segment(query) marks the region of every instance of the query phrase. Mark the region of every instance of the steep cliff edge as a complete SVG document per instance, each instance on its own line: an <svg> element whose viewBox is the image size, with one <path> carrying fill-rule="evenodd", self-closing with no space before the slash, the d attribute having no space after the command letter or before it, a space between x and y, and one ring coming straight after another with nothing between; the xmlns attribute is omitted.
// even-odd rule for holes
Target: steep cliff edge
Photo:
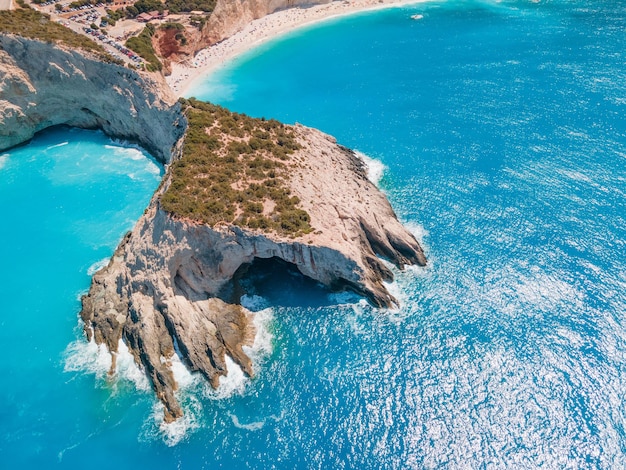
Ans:
<svg viewBox="0 0 626 470"><path fill-rule="evenodd" d="M426 261L418 242L398 221L388 201L366 177L364 165L351 151L338 145L333 138L313 129L246 117L211 105L196 103L196 119L182 113L181 103L173 102L158 78L143 76L119 66L100 62L87 54L20 37L0 34L0 150L21 143L38 131L57 124L102 129L110 135L137 141L170 166L148 209L118 247L108 266L95 273L81 313L87 337L107 346L113 356L112 373L119 342L124 341L149 378L164 408L166 422L182 417L171 364L176 353L192 371L200 371L214 387L227 372L226 355L232 358L248 376L255 373L245 350L255 336L249 313L239 304L233 282L241 271L256 259L278 258L296 266L301 273L334 289L350 289L360 293L376 306L387 307L396 303L383 284L394 277L380 257L401 268L407 264L425 265Z"/></svg>
<svg viewBox="0 0 626 470"><path fill-rule="evenodd" d="M201 48L213 44L231 36L242 29L249 23L254 20L283 9L329 3L333 0L218 0L216 6L202 32Z"/></svg>
<svg viewBox="0 0 626 470"><path fill-rule="evenodd" d="M309 215L310 230L293 233L277 230L251 228L240 215L237 220L243 226L222 222L211 225L164 211L161 206L164 195L175 182L176 172L169 171L166 182L132 232L126 237L108 266L94 276L89 294L84 298L82 315L88 335L115 353L120 340L124 340L138 362L148 372L158 396L165 406L165 419L170 421L182 416L182 411L175 397L176 384L171 369L171 360L177 343L183 361L194 371L200 371L214 387L218 385L220 376L228 373L224 355L230 356L248 375L253 375L252 365L243 348L254 336L248 313L232 295L233 281L239 271L257 259L278 258L296 266L301 273L334 289L351 289L367 297L374 305L386 307L396 304L382 282L394 279L392 273L378 257L383 257L400 268L407 264L425 265L426 259L417 241L399 222L384 195L367 179L364 164L349 150L338 145L333 138L311 128L285 126L298 142L298 149L284 159L284 170L281 177L300 207ZM252 118L232 120L244 123L231 131L236 135ZM258 213L267 213L268 202ZM249 127L254 135L260 135L254 127ZM207 184L205 176L199 176L201 183ZM189 159L198 160L200 156L193 154Z"/></svg>
<svg viewBox="0 0 626 470"><path fill-rule="evenodd" d="M11 35L0 34L0 151L28 140L37 132L51 126L64 124L75 127L101 129L110 135L139 142L143 146L162 162L170 162L172 149L183 135L185 127L180 110L161 77L155 74L139 74L122 66L104 63L87 53L56 46L52 44Z"/></svg>

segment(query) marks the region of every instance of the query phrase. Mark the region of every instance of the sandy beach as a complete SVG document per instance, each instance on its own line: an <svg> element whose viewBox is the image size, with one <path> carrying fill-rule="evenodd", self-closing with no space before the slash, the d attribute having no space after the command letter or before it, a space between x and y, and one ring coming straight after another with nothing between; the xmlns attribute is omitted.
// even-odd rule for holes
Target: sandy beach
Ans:
<svg viewBox="0 0 626 470"><path fill-rule="evenodd" d="M336 1L326 4L305 8L295 8L279 11L251 22L242 30L221 42L201 51L186 64L172 63L172 74L165 78L176 96L184 96L196 79L208 75L225 63L237 56L267 41L299 28L323 21L359 12L421 3L428 0L353 0L349 1Z"/></svg>

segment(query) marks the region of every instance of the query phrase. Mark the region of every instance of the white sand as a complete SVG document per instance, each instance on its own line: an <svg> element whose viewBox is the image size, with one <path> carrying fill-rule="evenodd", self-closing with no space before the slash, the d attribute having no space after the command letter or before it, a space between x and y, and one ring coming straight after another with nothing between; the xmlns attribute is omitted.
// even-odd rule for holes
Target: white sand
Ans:
<svg viewBox="0 0 626 470"><path fill-rule="evenodd" d="M196 79L208 75L227 62L239 55L269 40L298 28L326 20L359 12L416 4L428 0L349 0L347 1L335 1L331 3L307 8L294 8L283 10L253 21L246 26L243 30L215 45L201 51L186 64L172 63L172 74L165 78L176 96L183 96Z"/></svg>

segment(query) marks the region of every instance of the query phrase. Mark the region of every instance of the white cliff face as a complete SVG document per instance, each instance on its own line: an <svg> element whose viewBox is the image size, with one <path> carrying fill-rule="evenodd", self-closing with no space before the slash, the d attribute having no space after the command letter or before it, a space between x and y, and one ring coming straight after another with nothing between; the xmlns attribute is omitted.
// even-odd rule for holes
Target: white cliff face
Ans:
<svg viewBox="0 0 626 470"><path fill-rule="evenodd" d="M298 7L304 7L313 5L330 3L333 0L218 0L216 4L215 8L202 32L203 44L213 44L231 36L242 29L249 23L254 20L283 9Z"/></svg>
<svg viewBox="0 0 626 470"><path fill-rule="evenodd" d="M302 148L291 155L286 179L292 194L300 200L299 207L308 212L313 232L296 238L269 231L247 229L224 223L214 227L175 217L160 209L159 199L171 181L170 171L143 216L118 247L108 266L94 275L89 293L83 299L82 315L87 336L108 347L115 358L120 338L125 342L138 364L144 369L165 409L165 420L172 421L183 415L175 396L176 384L169 359L179 352L189 369L201 372L214 387L227 372L226 354L250 376L254 374L252 363L241 347L252 342L255 334L248 313L233 297L233 279L241 269L256 259L279 258L296 266L303 274L334 289L351 289L367 297L373 305L387 307L396 303L383 284L393 278L379 256L401 268L407 264L425 265L426 261L417 240L399 223L385 196L367 179L363 163L349 150L337 145L333 138L313 129L296 126L293 131ZM0 150L23 142L47 127L60 124L88 128L99 128L116 137L136 140L166 164L179 156L186 125L178 103L171 103L164 83L115 65L105 64L76 51L67 51L49 44L0 34Z"/></svg>
<svg viewBox="0 0 626 470"><path fill-rule="evenodd" d="M82 315L88 335L94 334L96 342L105 344L115 353L120 339L124 339L139 362L149 374L159 397L164 403L166 420L173 420L181 416L182 411L174 396L176 386L169 363L161 358L172 357L174 338L186 362L192 370L201 371L212 385L217 385L219 377L227 373L225 354L229 355L249 375L253 375L252 364L241 348L254 337L246 310L227 296L237 271L257 259L279 258L296 266L303 274L332 288L347 288L363 294L376 306L391 306L396 302L382 283L394 277L377 256L382 256L400 268L407 264L426 264L423 252L414 237L400 224L385 197L367 178L363 164L351 151L337 145L333 138L313 129L297 126L295 132L302 147L291 160L299 164L291 171L289 186L311 218L313 233L295 238L267 231L246 229L227 224L213 227L177 218L159 209L158 193L148 210L122 244L109 265L94 276L89 294L84 298Z"/></svg>
<svg viewBox="0 0 626 470"><path fill-rule="evenodd" d="M37 132L52 126L64 124L75 127L101 129L110 135L139 142L158 159L165 163L169 162L173 148L185 131L185 123L178 105L172 106L175 101L157 76L140 75L126 67L103 63L81 52L62 49L51 44L10 35L0 35L0 151L27 141Z"/></svg>

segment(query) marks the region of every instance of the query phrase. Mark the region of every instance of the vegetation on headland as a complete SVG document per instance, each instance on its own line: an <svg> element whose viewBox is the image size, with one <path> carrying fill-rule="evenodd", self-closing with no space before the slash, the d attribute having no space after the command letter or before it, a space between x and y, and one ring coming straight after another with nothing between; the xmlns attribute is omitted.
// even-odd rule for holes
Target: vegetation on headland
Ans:
<svg viewBox="0 0 626 470"><path fill-rule="evenodd" d="M243 114L232 113L224 108L192 99L188 100L181 99L189 123L182 157L171 165L171 183L160 199L162 209L175 215L213 226L223 223L233 224L253 229L271 230L291 236L299 236L312 231L309 214L298 207L300 202L296 196L292 196L287 181L289 177L288 173L294 164L290 157L300 148L293 129L277 121L252 118Z"/></svg>
<svg viewBox="0 0 626 470"><path fill-rule="evenodd" d="M111 63L121 63L106 52L103 47L87 37L77 33L72 30L50 20L50 17L26 6L22 8L14 10L6 10L0 11L0 32L7 34L14 34L27 38L55 44L59 43L69 47L95 53L101 60Z"/></svg>
<svg viewBox="0 0 626 470"><path fill-rule="evenodd" d="M148 24L146 26L139 35L128 39L125 44L127 48L132 50L135 52L146 61L146 69L151 72L160 71L163 67L161 62L157 56L152 43L152 37L156 31L153 25Z"/></svg>
<svg viewBox="0 0 626 470"><path fill-rule="evenodd" d="M126 8L127 18L133 18L142 13L147 13L153 11L157 11L162 14L166 8L164 4L159 0L138 0L133 4L127 7Z"/></svg>
<svg viewBox="0 0 626 470"><path fill-rule="evenodd" d="M196 11L200 11L209 13L213 11L216 4L216 0L166 0L165 4L171 13L189 12Z"/></svg>
<svg viewBox="0 0 626 470"><path fill-rule="evenodd" d="M185 46L187 44L187 40L184 34L185 32L185 28L182 24L175 22L168 22L161 25L158 29L173 32L173 37L181 46Z"/></svg>
<svg viewBox="0 0 626 470"><path fill-rule="evenodd" d="M197 11L205 13L212 13L216 4L216 0L166 0L163 2L160 0L139 0L131 5L117 9L113 13L113 10L108 10L109 17L114 21L118 20L124 17L131 19L135 18L142 13L146 13L154 11L162 13L166 10L175 14L179 13ZM99 0L75 0L83 2L95 2Z"/></svg>

